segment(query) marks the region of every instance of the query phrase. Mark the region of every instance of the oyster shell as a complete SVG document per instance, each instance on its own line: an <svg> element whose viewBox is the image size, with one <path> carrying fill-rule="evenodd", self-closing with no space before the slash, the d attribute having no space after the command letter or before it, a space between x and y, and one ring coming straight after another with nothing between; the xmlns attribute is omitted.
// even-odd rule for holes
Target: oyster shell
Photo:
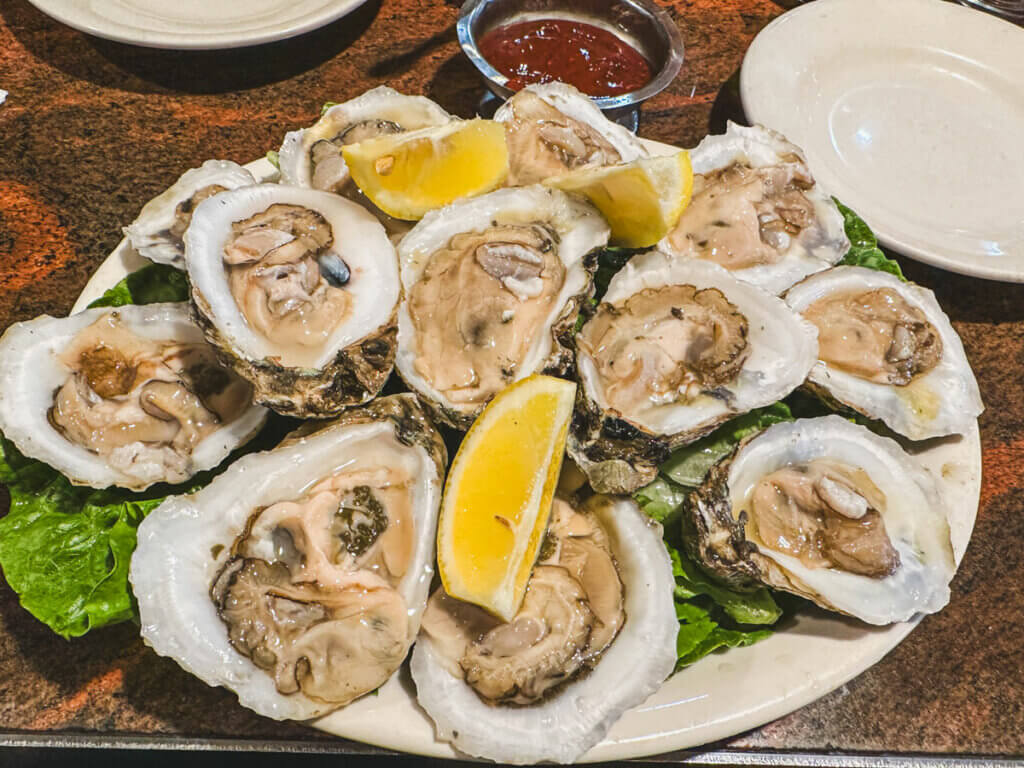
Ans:
<svg viewBox="0 0 1024 768"><path fill-rule="evenodd" d="M511 383L537 372L560 374L572 364L569 346L580 306L591 293L596 260L587 254L606 243L609 229L595 209L556 190L532 187L500 190L429 212L400 243L399 250L404 297L399 311L397 369L406 383L431 405L442 420L456 428L466 429L494 394Z"/></svg>
<svg viewBox="0 0 1024 768"><path fill-rule="evenodd" d="M879 625L908 620L915 614L938 612L949 600L949 584L955 571L947 511L934 479L896 444L836 415L773 425L740 445L733 454L715 466L684 506L684 526L689 529L687 544L705 568L738 589L763 584L806 597L822 606Z"/></svg>
<svg viewBox="0 0 1024 768"><path fill-rule="evenodd" d="M250 385L220 366L200 330L191 322L184 302L86 310L66 318L44 316L10 326L0 340L0 431L26 455L43 461L61 472L74 484L102 488L114 485L139 491L159 482L178 483L221 462L232 450L248 441L264 425L266 410L252 405Z"/></svg>
<svg viewBox="0 0 1024 768"><path fill-rule="evenodd" d="M393 367L395 337L395 318L400 291L396 254L380 223L358 205L326 192L269 184L223 193L199 205L186 236L186 258L196 320L227 363L254 385L256 401L282 413L303 417L323 417L368 400L379 392Z"/></svg>
<svg viewBox="0 0 1024 768"><path fill-rule="evenodd" d="M695 176L692 199L676 225L658 245L660 249L677 256L710 260L730 270L737 277L776 295L808 275L825 269L842 259L849 249L843 218L833 200L815 182L801 150L779 134L761 126L745 127L730 122L724 135L709 135L689 154Z"/></svg>
<svg viewBox="0 0 1024 768"><path fill-rule="evenodd" d="M812 370L806 386L828 401L849 407L873 419L879 419L896 432L915 440L966 432L984 408L975 378L959 337L931 291L876 270L841 265L812 276L789 289L784 298L789 305L819 328L819 361Z"/></svg>
<svg viewBox="0 0 1024 768"><path fill-rule="evenodd" d="M496 111L493 119L505 123L510 165L509 186L519 186L539 183L547 178L583 167L595 167L633 161L648 154L636 136L623 127L607 119L588 97L572 86L561 82L530 85L518 92Z"/></svg>
<svg viewBox="0 0 1024 768"><path fill-rule="evenodd" d="M387 86L378 86L349 101L331 106L312 127L287 133L279 153L279 162L283 183L341 194L348 186L349 172L341 153L342 146L377 136L445 124L453 118L446 111L426 97L405 95Z"/></svg>
<svg viewBox="0 0 1024 768"><path fill-rule="evenodd" d="M701 260L680 260L655 250L635 256L612 279L601 304L578 334L576 360L580 383L568 452L586 473L596 491L614 493L630 492L650 482L672 449L697 439L731 417L777 401L802 384L817 358L816 332L813 326L790 310L783 301L750 284L739 281L718 265Z"/></svg>
<svg viewBox="0 0 1024 768"><path fill-rule="evenodd" d="M642 702L673 672L678 624L674 610L672 568L661 537L661 527L644 516L633 500L594 496L577 508L557 498L553 508L547 549L533 572L523 605L513 622L503 623L471 605L452 599L440 589L430 598L410 664L419 703L434 721L437 737L469 755L522 765L542 761L573 762L601 739L625 710Z"/></svg>
<svg viewBox="0 0 1024 768"><path fill-rule="evenodd" d="M184 271L184 235L196 206L208 197L223 191L254 185L257 181L249 171L234 162L221 160L207 160L200 167L187 171L168 189L145 205L134 222L123 230L134 248L143 256L154 262L168 264Z"/></svg>
<svg viewBox="0 0 1024 768"><path fill-rule="evenodd" d="M306 426L272 451L245 456L196 494L169 498L141 523L129 575L139 606L142 636L149 645L210 685L222 685L234 691L243 705L274 719L308 719L338 708L384 683L404 659L418 629L433 572L434 534L446 459L443 442L412 395L396 395L347 412L331 423Z"/></svg>

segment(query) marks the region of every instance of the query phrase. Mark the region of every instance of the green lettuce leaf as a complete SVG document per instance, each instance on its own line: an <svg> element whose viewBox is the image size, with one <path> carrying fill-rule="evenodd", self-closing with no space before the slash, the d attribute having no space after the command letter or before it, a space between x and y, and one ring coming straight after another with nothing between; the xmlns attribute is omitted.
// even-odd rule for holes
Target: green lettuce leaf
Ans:
<svg viewBox="0 0 1024 768"><path fill-rule="evenodd" d="M888 258L878 246L877 239L870 227L853 211L844 205L837 198L833 199L844 218L845 232L851 244L850 249L839 264L844 265L859 266L891 273L906 283L905 278L898 263L894 260Z"/></svg>
<svg viewBox="0 0 1024 768"><path fill-rule="evenodd" d="M167 488L142 494L114 489L98 490L73 486L64 476L41 462L24 457L9 441L0 436L0 480L9 488L10 512L0 520L0 562L7 582L18 595L22 606L65 638L79 636L94 628L131 619L135 613L127 579L129 562L136 543L136 529L141 520L167 496Z"/></svg>
<svg viewBox="0 0 1024 768"><path fill-rule="evenodd" d="M606 292L611 279L629 260L635 254L639 252L637 250L609 247L598 252L598 266L594 277L595 291L595 300L599 302Z"/></svg>
<svg viewBox="0 0 1024 768"><path fill-rule="evenodd" d="M676 602L676 615L680 625L677 637L677 669L692 664L718 648L750 645L771 635L772 631L764 626L776 623L782 612L767 589L762 588L752 593L741 593L713 583L709 578L700 573L696 566L667 541L666 546L672 560L676 586L674 597Z"/></svg>
<svg viewBox="0 0 1024 768"><path fill-rule="evenodd" d="M677 520L680 508L689 490L670 479L664 476L659 475L653 482L634 493L634 498L646 515L668 528Z"/></svg>
<svg viewBox="0 0 1024 768"><path fill-rule="evenodd" d="M661 474L681 486L695 487L700 485L708 470L723 457L729 454L742 439L775 423L794 420L788 406L780 401L764 408L757 409L730 421L709 435L691 444L676 450L660 468Z"/></svg>
<svg viewBox="0 0 1024 768"><path fill-rule="evenodd" d="M101 297L90 304L88 308L101 307L114 307L135 304L143 304L186 301L189 296L189 285L185 272L164 264L150 264L128 275L113 287L105 292Z"/></svg>
<svg viewBox="0 0 1024 768"><path fill-rule="evenodd" d="M10 496L10 512L0 520L0 568L25 609L64 638L81 636L89 630L135 618L135 608L127 577L130 558L136 544L136 529L144 517L170 494L193 492L207 483L220 469L198 474L185 486L158 485L140 493L114 488L99 490L72 485L69 480L45 463L24 456L0 434L0 483L6 485ZM90 306L118 306L187 300L189 288L185 273L166 265L153 264L130 274ZM293 424L283 419L270 422L260 435L221 464L222 468L242 453L272 447Z"/></svg>

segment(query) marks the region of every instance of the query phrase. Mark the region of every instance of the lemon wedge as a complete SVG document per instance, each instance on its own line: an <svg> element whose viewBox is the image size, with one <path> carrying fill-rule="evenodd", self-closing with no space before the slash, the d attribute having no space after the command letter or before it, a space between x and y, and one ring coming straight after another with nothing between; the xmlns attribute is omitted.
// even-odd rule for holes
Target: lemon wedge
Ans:
<svg viewBox="0 0 1024 768"><path fill-rule="evenodd" d="M645 248L653 245L662 239L675 225L688 204L692 195L693 173L688 152L682 151L672 155L653 157L618 165L581 169L544 180L542 184L584 196L600 210L611 226L611 244L631 248Z"/></svg>
<svg viewBox="0 0 1024 768"><path fill-rule="evenodd" d="M393 217L408 220L419 220L427 211L441 207L461 197L478 195L493 190L503 183L508 174L508 156L503 125L490 120L474 119L430 127L414 131L370 139L343 147L342 152L352 178L360 189L374 204Z"/></svg>
<svg viewBox="0 0 1024 768"><path fill-rule="evenodd" d="M475 421L461 445L452 464L441 505L437 542L439 575L448 594L481 607L508 622L519 609L546 528L564 454L576 387L575 383L544 375L535 375L515 383L498 394Z"/></svg>

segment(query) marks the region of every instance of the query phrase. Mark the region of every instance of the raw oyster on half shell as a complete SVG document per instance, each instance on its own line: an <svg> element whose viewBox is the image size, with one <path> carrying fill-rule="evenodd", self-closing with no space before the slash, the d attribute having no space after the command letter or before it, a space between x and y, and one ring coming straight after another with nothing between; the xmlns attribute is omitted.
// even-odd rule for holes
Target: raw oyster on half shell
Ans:
<svg viewBox="0 0 1024 768"><path fill-rule="evenodd" d="M949 584L955 571L947 509L935 480L895 443L836 415L774 425L744 442L710 471L701 487L684 504L685 540L704 567L735 588L742 589L764 584L805 597L824 607L879 625L908 620L916 614L938 612L949 600Z"/></svg>
<svg viewBox="0 0 1024 768"><path fill-rule="evenodd" d="M881 420L894 431L915 440L965 433L984 409L976 381L959 337L931 291L883 272L859 267L841 266L813 275L789 289L784 298L791 308L818 327L819 361L812 370L806 386L827 401L849 407L869 417Z"/></svg>
<svg viewBox="0 0 1024 768"><path fill-rule="evenodd" d="M169 498L141 523L129 574L139 607L142 635L149 645L210 685L222 685L234 691L242 704L271 719L307 719L335 710L386 682L405 658L417 632L433 572L436 520L446 462L445 446L413 395L383 397L364 407L350 410L333 422L306 425L274 450L243 457L196 494Z"/></svg>
<svg viewBox="0 0 1024 768"><path fill-rule="evenodd" d="M679 257L709 260L731 271L736 277L776 295L808 275L837 263L850 250L842 216L831 197L816 184L801 150L780 135L761 126L745 127L730 122L724 135L708 135L690 154L695 179L691 201L676 225L657 247Z"/></svg>
<svg viewBox="0 0 1024 768"><path fill-rule="evenodd" d="M381 390L393 366L396 314L400 291L396 254L381 224L360 206L331 193L267 183L225 193L199 204L186 237L186 258L197 320L208 338L234 370L254 384L256 401L282 413L302 417L325 417L372 398Z"/></svg>
<svg viewBox="0 0 1024 768"><path fill-rule="evenodd" d="M625 710L646 700L672 672L676 661L675 640L678 630L673 598L674 580L660 525L649 520L631 499L593 496L579 506L556 497L546 543L531 576L521 608L512 622L504 623L475 606L451 598L440 587L429 600L411 663L419 703L434 720L437 736L469 755L518 764L543 761L572 762L598 742Z"/></svg>
<svg viewBox="0 0 1024 768"><path fill-rule="evenodd" d="M184 271L184 233L189 225L196 206L205 199L220 192L256 184L256 180L249 171L234 162L221 160L207 160L200 167L187 171L168 189L145 205L134 222L123 230L137 252L152 261L171 265Z"/></svg>
<svg viewBox="0 0 1024 768"><path fill-rule="evenodd" d="M449 122L453 117L427 97L406 95L386 86L378 86L349 101L330 106L312 127L287 133L279 153L279 161L283 183L341 194L348 188L349 171L340 151L343 146L376 137L440 125Z"/></svg>
<svg viewBox="0 0 1024 768"><path fill-rule="evenodd" d="M182 302L89 309L66 318L41 317L10 326L0 340L0 430L23 454L43 461L63 473L73 484L104 488L112 485L140 491L158 482L181 483L199 471L211 469L257 433L265 421L267 411L252 404L252 390L249 384L221 366Z"/></svg>
<svg viewBox="0 0 1024 768"><path fill-rule="evenodd" d="M720 266L701 260L681 260L655 250L635 256L612 279L602 301L576 338L576 360L580 383L568 451L586 473L595 491L626 494L652 481L672 449L696 440L733 416L776 402L801 385L818 358L815 328L789 309L783 301L750 284L738 280Z"/></svg>
<svg viewBox="0 0 1024 768"><path fill-rule="evenodd" d="M630 162L648 154L637 137L621 126L607 119L588 97L572 86L561 82L530 85L518 92L496 111L494 119L505 124L510 166L508 185L513 186L531 185L572 170Z"/></svg>
<svg viewBox="0 0 1024 768"><path fill-rule="evenodd" d="M404 381L435 409L442 421L464 430L498 390L533 373L563 373L571 364L571 337L581 305L590 296L596 260L590 252L608 242L608 226L594 208L559 191L535 187L503 189L429 212L400 243L399 252L404 296L399 313L397 368Z"/></svg>

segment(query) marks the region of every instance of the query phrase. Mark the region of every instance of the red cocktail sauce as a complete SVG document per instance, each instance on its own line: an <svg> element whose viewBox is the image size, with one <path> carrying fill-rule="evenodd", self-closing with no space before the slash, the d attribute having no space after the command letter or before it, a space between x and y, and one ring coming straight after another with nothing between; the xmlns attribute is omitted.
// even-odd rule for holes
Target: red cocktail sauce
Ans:
<svg viewBox="0 0 1024 768"><path fill-rule="evenodd" d="M647 84L652 78L651 65L637 50L610 32L594 25L567 19L541 19L513 23L488 31L479 42L479 51L498 71L510 78L506 86L513 90L518 90L529 84L561 80L592 96L607 96L634 91Z"/></svg>

